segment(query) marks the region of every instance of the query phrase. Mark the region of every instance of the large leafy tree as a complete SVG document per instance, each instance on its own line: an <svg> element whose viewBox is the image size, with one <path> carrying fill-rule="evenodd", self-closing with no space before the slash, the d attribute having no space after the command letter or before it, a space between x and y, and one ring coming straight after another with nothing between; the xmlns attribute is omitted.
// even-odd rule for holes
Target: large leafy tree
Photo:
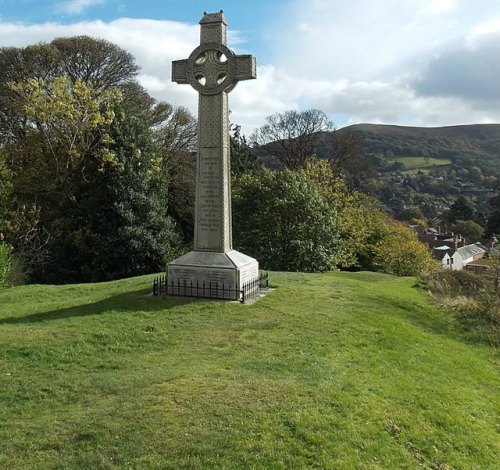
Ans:
<svg viewBox="0 0 500 470"><path fill-rule="evenodd" d="M312 183L316 185L324 200L330 207L334 207L337 213L337 219L339 234L339 252L337 258L337 265L341 268L352 269L363 268L367 266L367 253L369 245L378 231L386 216L381 210L377 201L371 197L352 189L346 181L345 177L333 171L331 164L325 160L309 162L306 166L305 173Z"/></svg>
<svg viewBox="0 0 500 470"><path fill-rule="evenodd" d="M105 280L163 270L165 263L165 256L178 245L179 241L173 221L167 214L168 188L159 153L150 130L151 116L147 109L133 109L135 103L122 103L117 110L119 117L115 119L109 131L112 142L109 149L114 155L114 159L103 166L97 159L89 160L91 179L81 181L76 196L77 204L65 203L66 218L59 217L52 226L54 236L50 244L53 255L49 263L35 273L42 279L56 282Z"/></svg>
<svg viewBox="0 0 500 470"><path fill-rule="evenodd" d="M92 155L104 162L113 160L113 155L105 144L112 142L108 130L115 118L114 109L121 100L121 91L117 88L100 92L94 86L79 79L73 82L66 76L58 76L48 80L30 78L26 80L10 83L11 90L15 92L22 104L27 127L25 133L26 139L18 139L16 145L11 145L11 150L20 150L24 153L33 152L30 163L40 157L46 165L46 170L50 170L49 178L54 185L54 190L63 192L68 199L74 199L73 187L75 176L81 174L85 178L88 156ZM12 166L20 172L24 171L25 163L18 153L11 160ZM26 146L27 141L30 145Z"/></svg>
<svg viewBox="0 0 500 470"><path fill-rule="evenodd" d="M387 219L381 229L381 239L371 246L372 266L374 270L399 276L414 276L423 273L433 271L437 269L437 264L424 244L418 241L416 234L406 226L398 222Z"/></svg>
<svg viewBox="0 0 500 470"><path fill-rule="evenodd" d="M337 215L334 207L327 204L318 188L303 171L286 170L276 173L264 168L252 174L246 174L235 180L233 195L233 227L236 247L257 258L264 268L275 270L317 272L331 269L336 266L340 249L338 237Z"/></svg>
<svg viewBox="0 0 500 470"><path fill-rule="evenodd" d="M23 250L19 243L20 238L12 229L10 237L16 253L26 257L23 261L36 280L60 282L107 279L161 269L165 255L176 242L172 222L167 214L167 177L153 129L164 123L167 105L158 104L133 80L138 68L129 54L111 43L86 37L56 39L50 44L0 50L0 101L4 106L0 112L0 130L2 150L12 175L15 222L26 221L12 225L23 228L34 237L24 237L28 245L43 247L45 262L34 256L32 249Z"/></svg>
<svg viewBox="0 0 500 470"><path fill-rule="evenodd" d="M401 224L397 223L381 210L378 202L371 197L351 189L343 177L335 174L327 161L311 161L301 170L272 172L265 168L235 179L233 198L233 210L236 247L255 256L267 268L280 270L323 271L337 267L344 269L368 269L399 275L413 275L434 269L435 264L426 246L419 242L413 232Z"/></svg>

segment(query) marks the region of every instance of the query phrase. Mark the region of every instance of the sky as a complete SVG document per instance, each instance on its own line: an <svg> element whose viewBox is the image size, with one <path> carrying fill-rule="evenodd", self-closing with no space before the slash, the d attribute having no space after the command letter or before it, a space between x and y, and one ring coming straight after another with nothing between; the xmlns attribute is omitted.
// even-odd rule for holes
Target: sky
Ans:
<svg viewBox="0 0 500 470"><path fill-rule="evenodd" d="M248 136L272 114L292 110L320 109L330 117L336 128L358 123L376 123L431 127L461 124L500 122L500 0L156 0L0 0L0 47L20 47L64 36L87 35L108 40L132 53L141 69L138 80L154 98L188 108L195 117L197 113L197 93L188 85L179 85L170 81L172 60L185 59L199 43L199 22L205 12L219 12L222 8L229 25L228 46L238 54L251 54L257 57L257 79L240 82L230 95L231 122L242 126L243 133Z"/></svg>

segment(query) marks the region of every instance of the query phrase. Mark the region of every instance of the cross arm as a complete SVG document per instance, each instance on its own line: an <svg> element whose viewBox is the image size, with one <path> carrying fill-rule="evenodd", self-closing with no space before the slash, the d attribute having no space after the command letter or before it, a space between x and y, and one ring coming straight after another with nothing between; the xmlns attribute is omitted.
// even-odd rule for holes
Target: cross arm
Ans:
<svg viewBox="0 0 500 470"><path fill-rule="evenodd" d="M235 55L236 61L236 71L235 78L237 81L242 80L255 79L257 75L256 72L256 58L251 55Z"/></svg>
<svg viewBox="0 0 500 470"><path fill-rule="evenodd" d="M181 84L188 84L187 73L187 66L188 62L187 58L182 60L177 60L172 62L172 81Z"/></svg>

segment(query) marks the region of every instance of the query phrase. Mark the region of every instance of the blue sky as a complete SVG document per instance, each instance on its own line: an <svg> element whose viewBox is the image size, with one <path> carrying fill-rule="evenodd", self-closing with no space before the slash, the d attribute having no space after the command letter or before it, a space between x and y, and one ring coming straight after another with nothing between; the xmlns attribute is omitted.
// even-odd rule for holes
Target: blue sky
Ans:
<svg viewBox="0 0 500 470"><path fill-rule="evenodd" d="M132 53L141 67L139 81L155 98L186 107L196 114L196 93L188 87L170 82L170 61L187 57L198 43L200 20L204 11L214 12L223 9L230 27L229 46L239 53L252 53L257 57L258 79L240 83L230 95L231 120L241 125L247 135L263 123L266 115L287 110L317 108L326 112L338 127L361 122L431 126L500 121L500 0L263 0L233 1L157 0L0 0L0 46L21 46L42 41L49 42L55 37L85 34L110 40Z"/></svg>

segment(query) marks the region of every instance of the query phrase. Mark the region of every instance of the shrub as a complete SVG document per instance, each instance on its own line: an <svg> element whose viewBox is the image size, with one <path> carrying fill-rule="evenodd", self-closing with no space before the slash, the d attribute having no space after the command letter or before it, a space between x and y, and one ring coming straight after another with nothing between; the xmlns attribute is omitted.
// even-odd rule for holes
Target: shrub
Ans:
<svg viewBox="0 0 500 470"><path fill-rule="evenodd" d="M492 288L492 284L488 278L465 271L454 271L446 270L427 274L420 277L441 306L452 312L464 327L474 338L494 344L500 344L500 291Z"/></svg>
<svg viewBox="0 0 500 470"><path fill-rule="evenodd" d="M423 275L423 279L431 292L436 295L443 297L455 297L461 295L468 297L473 297L478 295L484 287L484 279L477 275L467 271L462 271L443 270Z"/></svg>
<svg viewBox="0 0 500 470"><path fill-rule="evenodd" d="M246 174L235 180L233 195L233 221L235 246L243 252L256 258L264 268L281 271L321 272L335 268L340 247L336 209L325 201L317 184L311 181L305 172L286 170L278 172L263 169L253 174Z"/></svg>
<svg viewBox="0 0 500 470"><path fill-rule="evenodd" d="M427 272L434 272L437 268L437 264L433 259L428 249L423 243L419 242L415 233L405 226L397 222L387 219L381 232L382 238L371 247L373 260L372 261L374 270L385 273L400 276L415 276Z"/></svg>

